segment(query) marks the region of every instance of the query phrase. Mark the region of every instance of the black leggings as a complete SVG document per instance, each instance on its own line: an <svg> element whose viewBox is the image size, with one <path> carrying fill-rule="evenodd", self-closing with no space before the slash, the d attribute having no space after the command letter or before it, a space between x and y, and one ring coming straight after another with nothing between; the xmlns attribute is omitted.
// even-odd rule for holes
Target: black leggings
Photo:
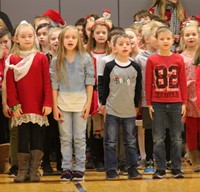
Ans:
<svg viewBox="0 0 200 192"><path fill-rule="evenodd" d="M22 124L18 126L19 141L18 148L19 146L18 151L20 153L28 153L32 150L39 150L43 151L44 137L45 126L41 126L37 124L34 124L30 122L28 123L22 123Z"/></svg>
<svg viewBox="0 0 200 192"><path fill-rule="evenodd" d="M9 130L9 120L8 118L4 116L3 112L3 108L1 104L0 106L0 144L9 143L9 133L10 135ZM2 103L2 99L0 94L0 103Z"/></svg>

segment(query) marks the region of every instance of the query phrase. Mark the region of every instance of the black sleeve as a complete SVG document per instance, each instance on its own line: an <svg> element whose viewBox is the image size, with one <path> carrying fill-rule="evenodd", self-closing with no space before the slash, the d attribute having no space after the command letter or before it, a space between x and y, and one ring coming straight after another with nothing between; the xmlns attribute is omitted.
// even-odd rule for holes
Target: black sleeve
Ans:
<svg viewBox="0 0 200 192"><path fill-rule="evenodd" d="M109 87L110 81L110 74L115 65L115 61L114 60L107 63L106 64L104 69L103 80L103 94L102 101L102 105L105 105L106 103L106 101L110 91Z"/></svg>
<svg viewBox="0 0 200 192"><path fill-rule="evenodd" d="M103 76L98 76L98 92L99 102L102 103L103 93Z"/></svg>
<svg viewBox="0 0 200 192"><path fill-rule="evenodd" d="M133 67L136 69L137 73L136 83L135 92L135 96L134 101L136 109L137 107L138 109L139 105L141 98L142 82L142 76L141 69L137 63L133 62Z"/></svg>

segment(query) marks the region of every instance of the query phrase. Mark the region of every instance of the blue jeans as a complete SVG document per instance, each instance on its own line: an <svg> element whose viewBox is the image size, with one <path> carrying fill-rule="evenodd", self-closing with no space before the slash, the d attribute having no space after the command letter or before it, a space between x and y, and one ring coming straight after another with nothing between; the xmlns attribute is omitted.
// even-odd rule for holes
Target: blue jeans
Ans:
<svg viewBox="0 0 200 192"><path fill-rule="evenodd" d="M134 134L135 130L135 117L129 118L122 118L107 114L106 115L106 126L104 132L105 133L104 138L104 147L105 163L105 167L106 171L111 170L117 170L118 168L118 150L117 152L118 144L118 133L120 125L121 124L122 125L123 133L123 138L126 155L126 163L128 167L137 165L137 155L136 142L136 138Z"/></svg>
<svg viewBox="0 0 200 192"><path fill-rule="evenodd" d="M64 115L63 119L64 121L63 123L59 123L60 140L61 144L62 162L62 166L63 170L72 170L72 161L73 147L74 145L75 153L75 161L74 170L83 172L85 171L86 149L86 123L87 121L81 118L81 116L82 112L67 112L61 111ZM73 146L72 144L73 141Z"/></svg>
<svg viewBox="0 0 200 192"><path fill-rule="evenodd" d="M181 112L181 108L182 104L180 103L161 103L154 102L152 105L154 110L152 124L152 129L154 145L154 154L157 165L157 169L160 170L165 170L166 168L166 153L165 148L166 126L166 119L168 118L169 123L170 139L170 146L171 168L174 169L181 169L181 164L182 142L182 131Z"/></svg>

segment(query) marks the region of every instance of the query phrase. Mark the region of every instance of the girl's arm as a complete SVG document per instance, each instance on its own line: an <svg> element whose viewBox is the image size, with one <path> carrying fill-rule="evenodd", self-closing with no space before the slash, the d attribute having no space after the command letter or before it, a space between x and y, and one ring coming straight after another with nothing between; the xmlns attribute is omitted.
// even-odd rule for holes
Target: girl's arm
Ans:
<svg viewBox="0 0 200 192"><path fill-rule="evenodd" d="M52 93L53 97L53 112L54 118L55 120L60 122L61 124L63 121L62 119L63 115L63 114L58 107L57 103L58 99L58 90L53 89Z"/></svg>
<svg viewBox="0 0 200 192"><path fill-rule="evenodd" d="M7 100L6 87L5 82L3 79L2 86L2 100L3 112L6 117L10 118L11 116L11 114L9 106L7 104Z"/></svg>
<svg viewBox="0 0 200 192"><path fill-rule="evenodd" d="M84 107L83 106L82 116L81 117L86 120L88 118L90 110L92 100L93 90L93 85L86 85L87 97L87 101Z"/></svg>

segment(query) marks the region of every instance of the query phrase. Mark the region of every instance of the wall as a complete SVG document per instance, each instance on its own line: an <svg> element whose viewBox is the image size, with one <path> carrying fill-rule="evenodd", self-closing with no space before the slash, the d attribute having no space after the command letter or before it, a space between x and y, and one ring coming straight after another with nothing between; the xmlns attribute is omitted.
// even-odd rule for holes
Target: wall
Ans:
<svg viewBox="0 0 200 192"><path fill-rule="evenodd" d="M135 13L139 10L143 9L147 9L150 7L152 0L33 0L0 0L0 7L1 11L7 13L10 19L14 26L22 20L26 19L27 21L32 23L33 19L36 15L40 15L48 9L60 10L62 16L65 21L69 24L74 24L76 20L82 17L86 17L88 15L92 13L96 13L101 16L103 9L110 9L112 13L111 17L114 25L118 25L122 27L128 27L132 22L132 18ZM200 14L199 8L200 6L200 0L181 0L189 15Z"/></svg>

